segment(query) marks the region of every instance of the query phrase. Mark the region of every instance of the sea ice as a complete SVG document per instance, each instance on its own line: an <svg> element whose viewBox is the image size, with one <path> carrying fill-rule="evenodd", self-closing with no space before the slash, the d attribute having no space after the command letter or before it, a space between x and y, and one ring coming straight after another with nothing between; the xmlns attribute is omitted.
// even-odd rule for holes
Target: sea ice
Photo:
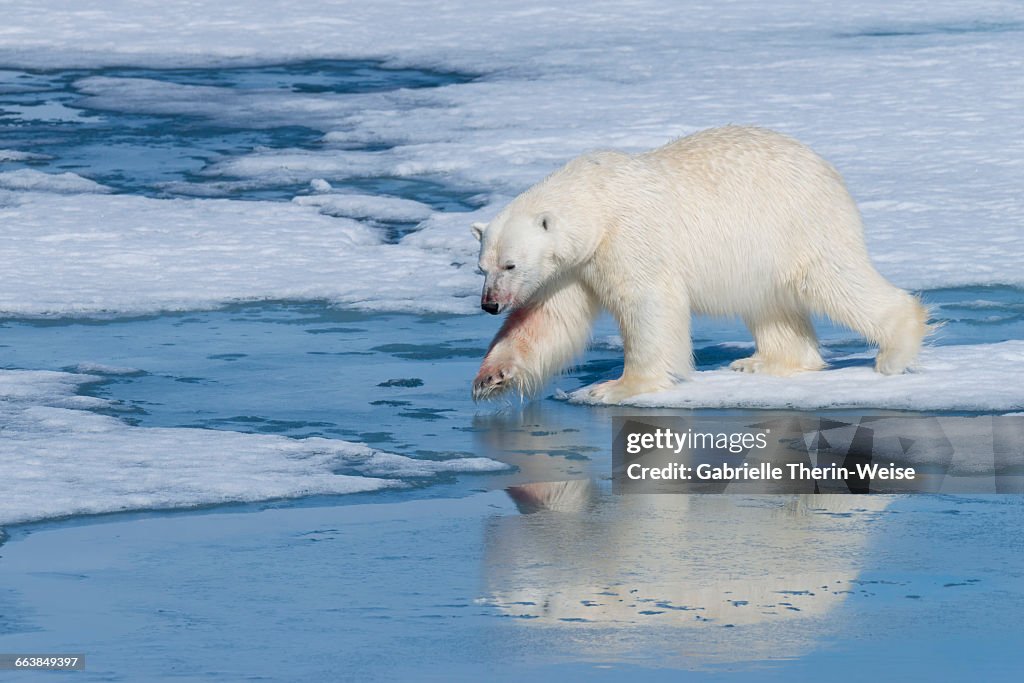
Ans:
<svg viewBox="0 0 1024 683"><path fill-rule="evenodd" d="M673 389L627 399L624 404L645 407L784 409L815 410L858 408L933 411L1014 411L1024 407L1024 341L1012 340L1001 343L927 347L922 350L917 370L907 374L888 376L878 375L862 355L831 357L828 361L842 367L799 374L784 378L735 372L727 369L699 372ZM590 403L586 387L567 395L570 402Z"/></svg>
<svg viewBox="0 0 1024 683"><path fill-rule="evenodd" d="M0 190L21 190L70 194L77 193L98 193L109 192L109 188L72 172L68 172L57 174L47 173L31 169L20 169L11 171L0 172Z"/></svg>
<svg viewBox="0 0 1024 683"><path fill-rule="evenodd" d="M405 244L383 245L381 231L355 220L323 216L315 208L292 203L193 199L160 200L136 196L84 194L70 195L0 191L0 225L4 226L5 238L0 244L0 258L5 276L0 292L0 311L8 315L100 315L208 308L232 301L258 299L325 300L358 308L461 313L475 311L478 283L473 264L440 250L430 251Z"/></svg>

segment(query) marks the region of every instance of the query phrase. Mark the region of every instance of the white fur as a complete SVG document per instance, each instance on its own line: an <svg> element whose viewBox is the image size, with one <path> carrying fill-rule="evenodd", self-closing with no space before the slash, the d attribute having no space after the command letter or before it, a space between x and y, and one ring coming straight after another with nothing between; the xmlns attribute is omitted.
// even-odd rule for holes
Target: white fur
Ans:
<svg viewBox="0 0 1024 683"><path fill-rule="evenodd" d="M514 310L495 338L474 384L474 398L489 398L510 389L532 395L585 348L594 316L604 307L618 320L624 342L625 360L622 378L595 386L590 393L599 400L615 402L633 395L664 389L693 372L690 313L742 317L755 337L756 354L732 364L735 370L782 375L824 368L809 316L817 312L858 332L880 347L875 369L884 374L900 373L913 363L927 329L925 309L916 298L890 284L874 269L865 248L860 215L837 170L809 149L791 138L763 129L731 126L704 131L638 155L603 152L577 158L514 200L488 226L473 226L481 242L480 267L486 276L482 305Z"/></svg>

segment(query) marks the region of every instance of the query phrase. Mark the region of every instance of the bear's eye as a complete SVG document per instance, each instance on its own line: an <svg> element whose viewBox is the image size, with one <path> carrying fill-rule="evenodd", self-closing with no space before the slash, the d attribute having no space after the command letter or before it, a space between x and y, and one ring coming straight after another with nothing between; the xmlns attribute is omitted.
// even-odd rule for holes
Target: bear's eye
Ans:
<svg viewBox="0 0 1024 683"><path fill-rule="evenodd" d="M503 270L508 271L514 270L516 266L514 266L516 265L511 263L504 266L503 265Z"/></svg>
<svg viewBox="0 0 1024 683"><path fill-rule="evenodd" d="M546 216L542 218L541 222L541 226L544 230L548 230L549 228L548 219Z"/></svg>

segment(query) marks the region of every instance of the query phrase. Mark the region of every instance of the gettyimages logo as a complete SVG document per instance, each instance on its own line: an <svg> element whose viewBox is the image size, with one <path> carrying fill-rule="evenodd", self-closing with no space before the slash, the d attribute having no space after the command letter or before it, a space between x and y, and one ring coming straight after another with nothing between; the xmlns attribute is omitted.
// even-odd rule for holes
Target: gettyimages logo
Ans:
<svg viewBox="0 0 1024 683"><path fill-rule="evenodd" d="M619 417L613 419L613 491L617 493L939 493L1024 493L1024 416L944 417L862 417L842 420L804 415L782 416L758 419L722 417Z"/></svg>

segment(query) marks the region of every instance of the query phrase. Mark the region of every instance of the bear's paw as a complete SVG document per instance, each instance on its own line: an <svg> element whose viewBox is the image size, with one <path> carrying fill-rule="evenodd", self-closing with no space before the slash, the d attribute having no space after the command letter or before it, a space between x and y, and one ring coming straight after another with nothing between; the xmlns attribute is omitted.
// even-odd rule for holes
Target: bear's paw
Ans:
<svg viewBox="0 0 1024 683"><path fill-rule="evenodd" d="M614 380L606 381L584 390L588 401L598 403L615 404L637 395L657 392L673 386L674 382L667 378L663 380L649 379L628 379L624 377Z"/></svg>
<svg viewBox="0 0 1024 683"><path fill-rule="evenodd" d="M482 367L473 383L472 396L474 401L488 400L497 397L512 388L517 371L514 365L493 365L488 364Z"/></svg>

